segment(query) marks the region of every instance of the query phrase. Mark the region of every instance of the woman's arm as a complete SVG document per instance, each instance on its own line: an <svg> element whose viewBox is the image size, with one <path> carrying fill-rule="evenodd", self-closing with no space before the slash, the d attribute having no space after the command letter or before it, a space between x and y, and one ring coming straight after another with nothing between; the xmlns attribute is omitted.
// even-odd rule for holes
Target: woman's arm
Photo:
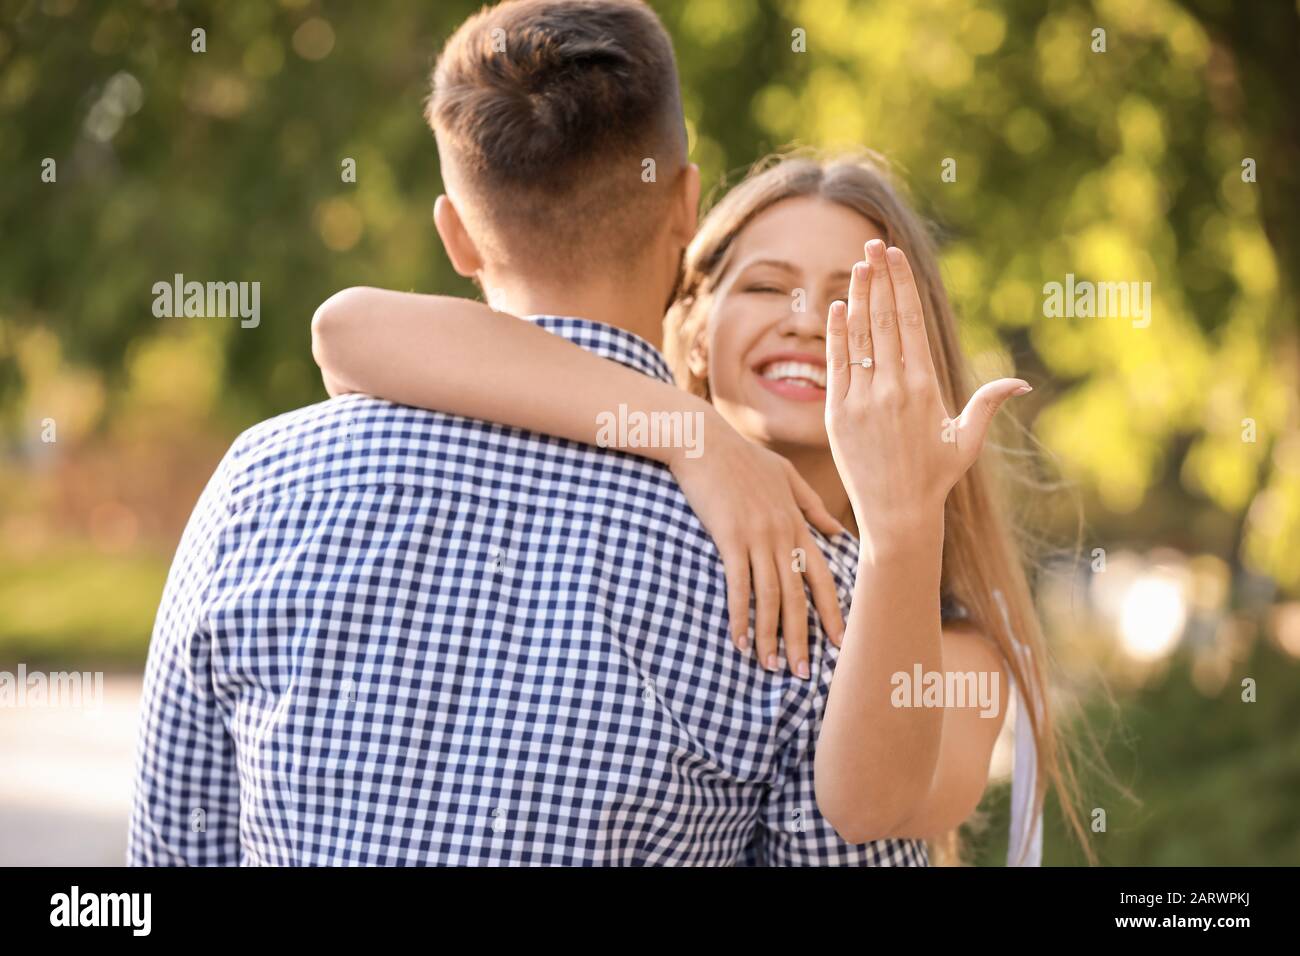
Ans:
<svg viewBox="0 0 1300 956"><path fill-rule="evenodd" d="M963 821L984 791L993 746L1005 712L1007 670L995 645L971 629L941 628L940 599L945 503L948 493L977 458L993 416L1006 398L1030 390L1022 380L1005 379L982 386L958 418L948 418L932 362L920 297L903 252L872 239L852 274L848 303L834 303L827 326L827 421L832 450L861 531L862 549L845 639L837 662L814 760L818 808L846 840L861 842L893 836L926 837ZM942 698L937 704L921 697L924 683L936 674L942 689L956 684L948 678L969 673L999 697L986 708Z"/></svg>
<svg viewBox="0 0 1300 956"><path fill-rule="evenodd" d="M628 415L665 412L699 416L703 424L697 448L628 447L623 450L667 464L717 545L725 566L733 641L743 650L749 650L749 603L751 588L757 600L754 636L759 661L775 670L779 621L791 671L808 677L807 606L801 575L793 569L792 550L800 547L807 554L806 577L827 633L837 642L844 629L832 576L804 521L805 516L828 534L840 529L819 499L784 458L742 439L707 402L682 390L595 355L535 325L469 300L351 287L322 303L312 321L312 350L331 395L360 391L400 403L502 423L593 445L602 443L601 417L626 406Z"/></svg>
<svg viewBox="0 0 1300 956"><path fill-rule="evenodd" d="M535 325L471 300L360 287L343 290L321 304L312 320L312 352L333 394L360 391L400 403L511 425L588 444L597 444L599 412L616 411L621 402L631 411L678 411L688 414L713 410L705 401L593 354ZM678 449L646 447L625 449L669 465Z"/></svg>

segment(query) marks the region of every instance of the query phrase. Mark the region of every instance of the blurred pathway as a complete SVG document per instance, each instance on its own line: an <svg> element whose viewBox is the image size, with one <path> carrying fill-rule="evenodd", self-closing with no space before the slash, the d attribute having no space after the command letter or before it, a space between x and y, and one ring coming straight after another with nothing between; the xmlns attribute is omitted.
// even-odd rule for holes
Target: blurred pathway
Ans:
<svg viewBox="0 0 1300 956"><path fill-rule="evenodd" d="M0 866L31 865L124 866L132 764L141 678L133 675L105 675L102 707L98 711L50 708L0 708Z"/></svg>

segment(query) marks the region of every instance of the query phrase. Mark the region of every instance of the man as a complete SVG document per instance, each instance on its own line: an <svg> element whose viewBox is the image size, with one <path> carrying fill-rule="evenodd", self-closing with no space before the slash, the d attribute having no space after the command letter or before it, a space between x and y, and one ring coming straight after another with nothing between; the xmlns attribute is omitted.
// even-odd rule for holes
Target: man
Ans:
<svg viewBox="0 0 1300 956"><path fill-rule="evenodd" d="M850 846L818 815L812 780L813 746L826 684L762 670L728 640L725 578L718 554L666 468L625 454L352 395L280 416L241 435L213 477L187 529L168 582L151 649L129 854L137 864L538 864L925 863L924 843L905 840ZM520 0L487 9L460 27L440 56L429 106L447 191L437 208L437 227L459 272L480 277L491 301L605 357L666 381L671 377L655 343L684 246L694 229L699 173L690 165L671 43L651 10L635 0ZM814 667L820 667L827 642L814 632Z"/></svg>

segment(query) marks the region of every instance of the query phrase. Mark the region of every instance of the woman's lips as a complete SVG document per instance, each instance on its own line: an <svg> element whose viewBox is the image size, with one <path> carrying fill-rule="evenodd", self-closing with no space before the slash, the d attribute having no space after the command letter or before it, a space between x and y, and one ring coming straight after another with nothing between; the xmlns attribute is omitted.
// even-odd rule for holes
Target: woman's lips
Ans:
<svg viewBox="0 0 1300 956"><path fill-rule="evenodd" d="M759 381L762 386L777 395L793 400L811 402L824 400L826 395L825 389L791 380L769 379L757 375Z"/></svg>
<svg viewBox="0 0 1300 956"><path fill-rule="evenodd" d="M782 398L790 398L797 402L821 402L826 401L826 389L820 389L813 385L805 385L782 378L766 378L758 376L759 385Z"/></svg>
<svg viewBox="0 0 1300 956"><path fill-rule="evenodd" d="M769 359L752 370L762 386L774 394L796 401L812 402L825 401L826 389L817 383L825 378L825 366L821 360L814 361L802 355L781 355Z"/></svg>

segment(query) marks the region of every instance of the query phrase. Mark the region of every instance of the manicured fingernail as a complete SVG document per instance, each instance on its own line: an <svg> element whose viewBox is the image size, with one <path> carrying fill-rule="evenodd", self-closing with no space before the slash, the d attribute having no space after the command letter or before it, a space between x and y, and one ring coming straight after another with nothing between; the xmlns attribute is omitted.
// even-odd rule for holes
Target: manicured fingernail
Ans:
<svg viewBox="0 0 1300 956"><path fill-rule="evenodd" d="M778 664L777 654L773 653L766 658L765 667L770 671L776 671Z"/></svg>
<svg viewBox="0 0 1300 956"><path fill-rule="evenodd" d="M740 634L736 636L736 642L740 651L747 652L750 648L750 640L747 634Z"/></svg>
<svg viewBox="0 0 1300 956"><path fill-rule="evenodd" d="M868 264L865 262L859 262L854 265L852 278L859 282L867 280L868 272Z"/></svg>
<svg viewBox="0 0 1300 956"><path fill-rule="evenodd" d="M873 260L877 260L883 258L885 251L885 244L880 239L873 239L868 242L866 246L868 254Z"/></svg>
<svg viewBox="0 0 1300 956"><path fill-rule="evenodd" d="M1013 395L1022 395L1033 391L1032 386L1025 384L1014 390Z"/></svg>
<svg viewBox="0 0 1300 956"><path fill-rule="evenodd" d="M796 671L799 677L807 680L810 676L810 671L808 663L805 661L801 661L797 666Z"/></svg>
<svg viewBox="0 0 1300 956"><path fill-rule="evenodd" d="M832 304L831 308L832 314L836 319L840 318L844 315L846 306L844 302L840 300L836 300Z"/></svg>
<svg viewBox="0 0 1300 956"><path fill-rule="evenodd" d="M895 264L901 264L905 258L902 250L897 247L891 247L886 250L886 254L889 260L890 261Z"/></svg>

